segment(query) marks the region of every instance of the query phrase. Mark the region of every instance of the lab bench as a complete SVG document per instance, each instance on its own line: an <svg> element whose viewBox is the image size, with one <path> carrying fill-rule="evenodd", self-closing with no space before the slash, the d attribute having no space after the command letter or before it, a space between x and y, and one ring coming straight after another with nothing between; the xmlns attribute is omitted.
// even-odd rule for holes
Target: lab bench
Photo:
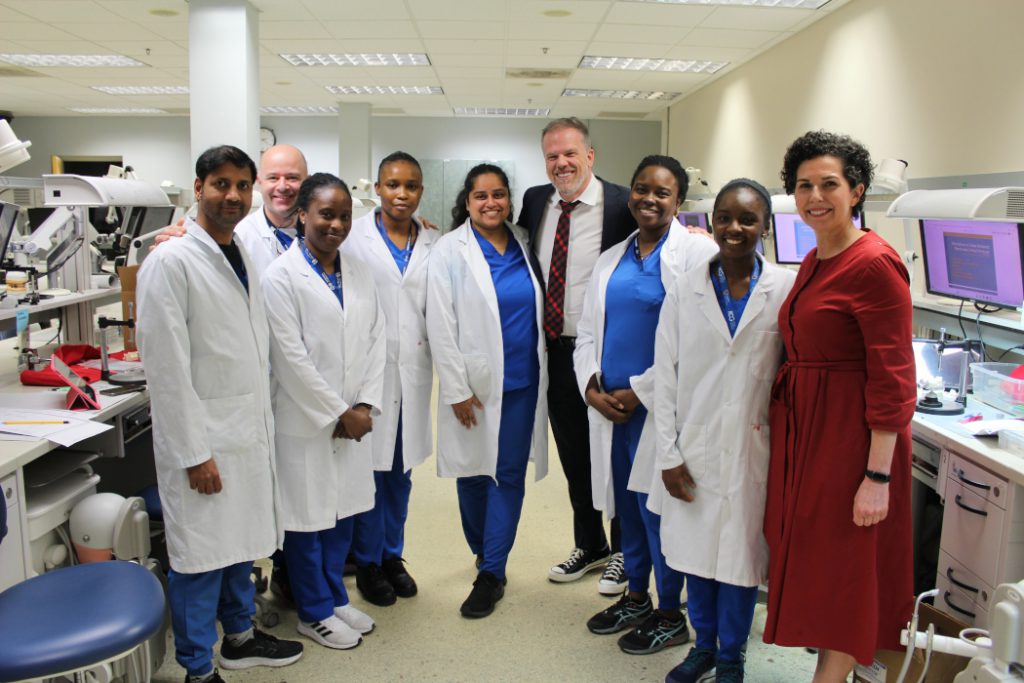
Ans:
<svg viewBox="0 0 1024 683"><path fill-rule="evenodd" d="M918 413L913 420L914 455L913 472L917 485L932 488L943 502L935 584L939 591L935 601L937 607L970 625L987 627L994 589L1000 584L1024 579L1024 458L999 447L997 437L973 437L959 425L964 416L933 416ZM995 418L999 412L969 398L966 413Z"/></svg>
<svg viewBox="0 0 1024 683"><path fill-rule="evenodd" d="M0 545L0 591L40 572L38 556L33 562L32 543L68 519L71 510L77 501L95 491L99 478L94 472L98 467L118 474L111 482L104 481L101 489L118 491L117 479L144 480L152 477L152 457L141 456L130 445L149 433L149 396L142 392L113 397L99 396L102 409L89 412L92 420L111 424L113 428L76 444L66 449L48 440L0 440L0 482L8 507L8 535ZM63 409L63 393L44 387L26 387L17 382L17 377L0 378L0 407L22 407L26 401L38 408L50 402L45 394L52 394L52 409ZM97 459L88 464L89 457L82 458L80 465L72 461L58 488L36 489L29 486L31 478L26 479L26 470L74 453L86 453ZM98 390L106 386L101 382L94 385ZM54 469L60 470L61 464L54 462Z"/></svg>

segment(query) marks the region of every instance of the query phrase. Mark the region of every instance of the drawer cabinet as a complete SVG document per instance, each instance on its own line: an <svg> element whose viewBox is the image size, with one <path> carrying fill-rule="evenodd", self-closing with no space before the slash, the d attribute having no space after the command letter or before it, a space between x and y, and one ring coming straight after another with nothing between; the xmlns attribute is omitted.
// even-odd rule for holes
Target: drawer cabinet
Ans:
<svg viewBox="0 0 1024 683"><path fill-rule="evenodd" d="M25 568L25 538L22 528L22 515L19 509L21 497L18 480L17 473L13 473L0 480L0 487L3 491L7 508L7 523L8 531L7 535L0 543L0 591L26 579Z"/></svg>

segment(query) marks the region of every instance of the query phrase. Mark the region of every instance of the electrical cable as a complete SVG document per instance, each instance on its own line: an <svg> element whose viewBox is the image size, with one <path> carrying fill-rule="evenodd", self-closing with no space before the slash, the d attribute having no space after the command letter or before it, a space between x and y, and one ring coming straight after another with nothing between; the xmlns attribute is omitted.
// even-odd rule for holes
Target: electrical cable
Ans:
<svg viewBox="0 0 1024 683"><path fill-rule="evenodd" d="M963 319L962 317L965 300L961 298L958 311L957 318L962 333L962 337L965 341L967 339L967 335L963 323Z"/></svg>

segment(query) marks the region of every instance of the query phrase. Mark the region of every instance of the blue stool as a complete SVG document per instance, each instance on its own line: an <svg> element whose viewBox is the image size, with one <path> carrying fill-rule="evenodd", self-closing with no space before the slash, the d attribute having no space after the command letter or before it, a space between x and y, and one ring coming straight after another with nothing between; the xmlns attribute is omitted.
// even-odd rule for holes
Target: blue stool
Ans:
<svg viewBox="0 0 1024 683"><path fill-rule="evenodd" d="M0 642L3 655L0 659L0 681L6 682L38 679L72 674L131 655L161 629L165 607L164 592L158 579L142 565L126 561L110 561L75 566L53 571L17 584L0 594ZM143 680L150 680L148 660L137 675Z"/></svg>

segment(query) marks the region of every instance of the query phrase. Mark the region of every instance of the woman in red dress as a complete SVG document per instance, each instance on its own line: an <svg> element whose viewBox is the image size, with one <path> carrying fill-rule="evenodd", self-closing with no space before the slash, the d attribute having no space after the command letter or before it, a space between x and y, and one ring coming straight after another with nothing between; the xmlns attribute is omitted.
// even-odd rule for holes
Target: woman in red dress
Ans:
<svg viewBox="0 0 1024 683"><path fill-rule="evenodd" d="M910 427L916 396L912 336L912 309L907 270L892 247L873 232L856 228L852 220L863 208L865 191L872 179L872 164L866 148L847 137L821 131L806 133L787 149L782 176L786 191L794 194L801 219L814 230L818 246L805 257L793 288L778 316L788 359L777 376L771 404L771 455L764 531L770 548L768 611L764 642L819 649L814 683L845 681L856 661L869 665L877 648L898 649L900 630L909 619L913 603L910 498Z"/></svg>

